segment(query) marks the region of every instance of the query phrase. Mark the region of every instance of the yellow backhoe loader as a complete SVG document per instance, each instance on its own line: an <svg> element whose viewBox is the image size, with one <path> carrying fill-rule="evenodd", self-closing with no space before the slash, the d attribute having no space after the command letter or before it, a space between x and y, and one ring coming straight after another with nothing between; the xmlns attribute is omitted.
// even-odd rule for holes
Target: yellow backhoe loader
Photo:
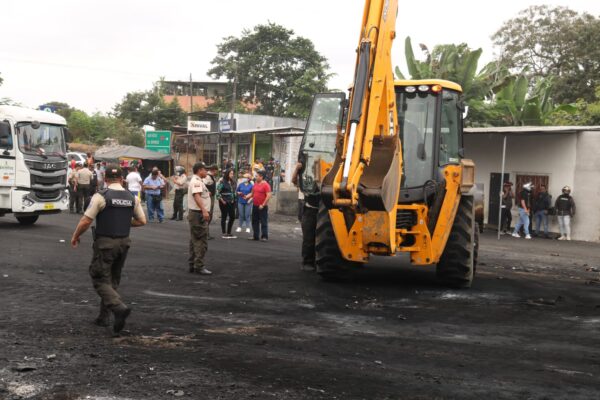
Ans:
<svg viewBox="0 0 600 400"><path fill-rule="evenodd" d="M462 141L464 106L460 84L442 80L394 81L391 58L398 4L397 0L367 0L361 25L354 80L347 101L344 93L324 93L315 96L300 151L300 158L304 165L299 185L306 196L320 196L316 241L317 272L326 280L341 278L354 268L364 266L372 255L393 256L399 253L410 253L410 261L416 265L436 265L437 275L446 284L453 287L470 287L477 262L478 234L474 213L474 162L463 158Z"/></svg>

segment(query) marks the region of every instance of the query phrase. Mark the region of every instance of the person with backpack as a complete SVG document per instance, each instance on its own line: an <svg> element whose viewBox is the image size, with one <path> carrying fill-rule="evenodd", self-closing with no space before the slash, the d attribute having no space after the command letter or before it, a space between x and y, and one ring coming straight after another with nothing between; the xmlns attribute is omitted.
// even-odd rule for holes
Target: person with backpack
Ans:
<svg viewBox="0 0 600 400"><path fill-rule="evenodd" d="M227 169L217 184L216 193L216 198L219 203L219 207L221 212L221 217L222 239L230 239L237 238L231 233L235 218L236 196L236 188L235 173L233 169Z"/></svg>
<svg viewBox="0 0 600 400"><path fill-rule="evenodd" d="M534 217L536 224L536 236L541 236L541 228L543 222L544 230L544 237L548 238L548 211L551 206L551 197L547 190L546 185L540 185L540 188L534 202Z"/></svg>
<svg viewBox="0 0 600 400"><path fill-rule="evenodd" d="M571 241L571 232L570 223L576 212L576 206L573 198L570 194L572 189L568 185L562 188L562 194L556 199L555 206L561 236L557 239Z"/></svg>

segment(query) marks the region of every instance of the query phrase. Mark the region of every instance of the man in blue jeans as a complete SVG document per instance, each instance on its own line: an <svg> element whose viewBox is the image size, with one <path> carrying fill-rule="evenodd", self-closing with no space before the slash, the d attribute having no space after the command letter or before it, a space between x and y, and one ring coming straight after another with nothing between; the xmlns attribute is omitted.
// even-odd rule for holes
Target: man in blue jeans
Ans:
<svg viewBox="0 0 600 400"><path fill-rule="evenodd" d="M162 195L161 190L165 187L165 182L156 166L152 170L150 175L144 180L143 185L146 197L148 216L148 221L151 222L154 220L154 215L156 211L159 223L162 223L164 219L164 210L162 204Z"/></svg>
<svg viewBox="0 0 600 400"><path fill-rule="evenodd" d="M268 203L272 195L270 185L265 181L266 172L262 170L257 171L256 181L250 194L246 196L246 200L253 200L252 216L253 236L248 240L263 241L268 241Z"/></svg>
<svg viewBox="0 0 600 400"><path fill-rule="evenodd" d="M512 235L513 237L520 238L519 231L522 226L527 240L531 238L529 231L530 218L531 196L532 183L530 182L523 185L523 189L520 194L520 201L518 205L519 219L515 227L515 229Z"/></svg>
<svg viewBox="0 0 600 400"><path fill-rule="evenodd" d="M548 211L551 206L551 197L548 193L545 185L541 185L534 204L534 214L536 225L536 235L541 237L542 223L544 230L544 236L548 239Z"/></svg>

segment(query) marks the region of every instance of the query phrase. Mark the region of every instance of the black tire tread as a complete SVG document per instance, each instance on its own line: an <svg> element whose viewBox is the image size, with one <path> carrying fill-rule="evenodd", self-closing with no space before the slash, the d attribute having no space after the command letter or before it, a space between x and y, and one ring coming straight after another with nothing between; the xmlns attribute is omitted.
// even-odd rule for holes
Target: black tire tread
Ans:
<svg viewBox="0 0 600 400"><path fill-rule="evenodd" d="M478 234L476 225L474 219L474 206L473 197L469 196L462 196L458 208L445 249L437 265L436 272L438 279L445 285L455 288L467 288L471 286L476 266L476 262L478 253Z"/></svg>
<svg viewBox="0 0 600 400"><path fill-rule="evenodd" d="M342 257L337 243L328 211L322 203L317 214L316 243L315 249L316 251L316 264L317 272L323 280L330 281L338 281L348 279L351 269L360 264L348 261Z"/></svg>

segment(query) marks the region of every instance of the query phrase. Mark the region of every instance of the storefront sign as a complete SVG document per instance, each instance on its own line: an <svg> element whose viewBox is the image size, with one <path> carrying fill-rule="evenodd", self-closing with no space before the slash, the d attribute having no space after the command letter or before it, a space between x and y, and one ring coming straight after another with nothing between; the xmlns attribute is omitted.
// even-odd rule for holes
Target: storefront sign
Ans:
<svg viewBox="0 0 600 400"><path fill-rule="evenodd" d="M188 131L205 132L210 132L211 130L211 125L210 121L197 121L189 120L188 123Z"/></svg>

